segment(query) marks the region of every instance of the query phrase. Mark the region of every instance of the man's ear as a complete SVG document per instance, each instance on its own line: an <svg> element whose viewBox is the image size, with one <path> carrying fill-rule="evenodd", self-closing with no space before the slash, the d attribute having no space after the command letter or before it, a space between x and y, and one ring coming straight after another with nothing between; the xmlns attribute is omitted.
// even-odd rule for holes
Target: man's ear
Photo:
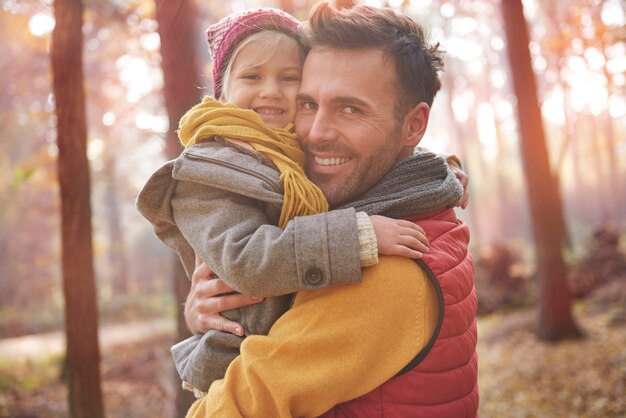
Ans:
<svg viewBox="0 0 626 418"><path fill-rule="evenodd" d="M420 102L415 106L405 115L404 122L405 137L404 140L404 146L413 148L419 144L425 133L428 125L430 109L428 105L424 102Z"/></svg>

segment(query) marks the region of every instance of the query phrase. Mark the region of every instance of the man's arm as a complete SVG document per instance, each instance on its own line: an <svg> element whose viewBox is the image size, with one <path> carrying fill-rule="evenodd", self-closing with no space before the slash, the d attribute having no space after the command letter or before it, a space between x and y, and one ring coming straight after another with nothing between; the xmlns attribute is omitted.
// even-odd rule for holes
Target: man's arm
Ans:
<svg viewBox="0 0 626 418"><path fill-rule="evenodd" d="M190 331L196 335L203 334L212 329L230 333L240 336L245 334L244 328L242 324L230 320L222 316L221 312L239 308L262 302L263 298L239 293L227 285L223 280L219 279L211 269L198 258L196 262L196 268L193 273L191 281L191 287L184 306L184 314L186 323Z"/></svg>
<svg viewBox="0 0 626 418"><path fill-rule="evenodd" d="M292 308L275 323L267 336L249 336L241 345L241 355L231 363L224 379L214 382L207 396L194 403L187 417L234 416L318 416L337 404L360 396L372 390L392 377L424 347L434 330L437 316L437 303L434 288L420 268L410 259L398 257L382 257L379 264L363 270L364 279L362 283L335 288L299 292Z"/></svg>

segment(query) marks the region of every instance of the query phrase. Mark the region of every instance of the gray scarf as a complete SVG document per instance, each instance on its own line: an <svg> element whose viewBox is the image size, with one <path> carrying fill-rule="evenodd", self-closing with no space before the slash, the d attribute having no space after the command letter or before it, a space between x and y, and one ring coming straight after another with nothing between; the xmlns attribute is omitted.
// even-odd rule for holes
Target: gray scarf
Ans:
<svg viewBox="0 0 626 418"><path fill-rule="evenodd" d="M392 168L375 186L352 202L341 207L354 207L358 211L364 211L371 215L378 214L396 218L408 216L441 208L454 207L463 195L463 187L450 170L442 157L423 148L417 148L415 154L396 163Z"/></svg>

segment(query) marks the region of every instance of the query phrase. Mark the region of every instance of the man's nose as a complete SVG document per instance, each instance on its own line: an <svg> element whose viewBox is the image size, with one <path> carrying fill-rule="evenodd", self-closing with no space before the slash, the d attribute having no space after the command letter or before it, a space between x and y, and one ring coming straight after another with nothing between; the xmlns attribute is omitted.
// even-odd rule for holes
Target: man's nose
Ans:
<svg viewBox="0 0 626 418"><path fill-rule="evenodd" d="M324 111L320 109L316 113L311 126L308 137L309 142L316 144L322 144L331 142L335 140L337 136L337 132L333 124L332 118Z"/></svg>

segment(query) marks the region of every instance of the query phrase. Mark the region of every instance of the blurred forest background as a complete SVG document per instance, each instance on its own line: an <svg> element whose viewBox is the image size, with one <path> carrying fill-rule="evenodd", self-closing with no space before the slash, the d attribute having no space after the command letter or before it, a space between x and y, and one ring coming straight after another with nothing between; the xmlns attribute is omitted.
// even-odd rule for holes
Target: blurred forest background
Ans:
<svg viewBox="0 0 626 418"><path fill-rule="evenodd" d="M519 90L515 89L502 3L510 0L375 0L355 2L400 9L430 27L431 39L440 42L447 52L443 88L434 104L431 123L422 145L435 151L459 155L470 178L470 207L458 213L471 227L480 305L481 417L626 416L626 146L626 38L624 3L620 0L527 0L522 3L530 37L529 48L551 172L543 181L558 190L558 212L563 214L560 236L576 328L587 337L549 345L537 337L537 246L527 182L533 164L524 163L520 147L523 135L518 116ZM171 417L188 401L178 396L168 349L177 332L176 319L185 290L174 278L178 273L171 252L156 239L149 224L135 211L134 198L150 173L179 150L172 136L178 115L210 91L211 64L204 39L204 29L232 11L261 6L280 7L303 19L314 1L306 0L168 0L85 0L83 18L83 64L91 189L93 244L105 412L112 417ZM64 296L62 280L61 205L57 167L59 152L50 52L55 21L52 0L2 0L0 12L0 68L4 81L0 89L0 416L68 417L63 363Z"/></svg>

